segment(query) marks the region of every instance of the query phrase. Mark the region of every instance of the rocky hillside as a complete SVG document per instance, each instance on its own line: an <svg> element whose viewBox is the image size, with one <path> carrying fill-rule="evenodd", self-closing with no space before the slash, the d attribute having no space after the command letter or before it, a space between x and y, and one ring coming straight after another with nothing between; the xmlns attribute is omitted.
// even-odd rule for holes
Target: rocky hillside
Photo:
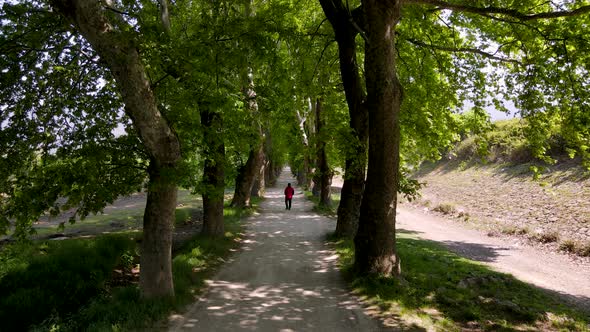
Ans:
<svg viewBox="0 0 590 332"><path fill-rule="evenodd" d="M528 164L513 165L503 164L492 164L484 165L459 161L448 161L424 166L416 175L416 179L427 184L421 191L422 196L417 202L422 209L451 216L457 220L487 231L490 236L516 236L536 245L541 245L549 249L569 252L578 256L590 256L590 177L588 172L570 163L564 163L557 167L551 167L535 181Z"/></svg>

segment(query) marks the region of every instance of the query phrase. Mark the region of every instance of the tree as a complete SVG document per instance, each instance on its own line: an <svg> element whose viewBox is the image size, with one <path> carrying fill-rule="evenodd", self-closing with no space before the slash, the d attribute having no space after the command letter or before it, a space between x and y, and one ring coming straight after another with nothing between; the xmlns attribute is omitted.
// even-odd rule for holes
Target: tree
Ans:
<svg viewBox="0 0 590 332"><path fill-rule="evenodd" d="M369 169L361 210L358 233L355 238L355 265L362 273L399 274L399 263L395 248L395 217L396 195L399 185L400 127L404 128L404 137L413 132L439 138L439 142L447 143L453 138L447 129L452 127L449 110L459 102L453 97L457 92L460 100L473 99L478 107L484 107L488 96L500 106L502 104L493 95L503 88L498 83L497 71L488 75L479 70L487 65L504 66L515 73L512 77L519 78L517 86L524 88L524 97L539 90L538 78L517 68L523 63L530 68L546 67L547 61L525 63L544 45L553 43L548 27L556 28L543 22L532 26L531 21L577 16L588 12L588 6L540 4L533 0L514 7L502 4L494 6L426 0L388 1L363 1L359 10L351 10L339 3L331 8L327 4L323 7L331 23L348 19L365 40L365 77L369 118ZM553 79L552 84L570 81L573 88L582 82L578 77L572 78L572 72L587 70L582 63L576 61L576 69L560 76L561 81ZM453 92L423 99L413 98L413 93L425 91L424 86ZM407 110L401 103L401 87L398 74L406 85L406 100L417 108ZM411 137L404 147L417 147L434 157L434 152L418 143L420 138ZM443 130L428 129L437 118L434 111L440 112L446 124ZM527 103L520 103L538 115L540 109L533 103L545 100L537 95ZM436 108L430 109L420 105L437 99ZM499 45L495 53L487 51L486 45ZM428 69L426 62L431 60L438 72ZM439 87L428 84L426 78L439 83ZM584 20L577 20L570 26L578 26ZM403 52L412 44L412 53ZM576 38L578 48L585 43ZM419 67L408 64L420 60ZM422 51L423 59L414 57ZM438 142L428 138L422 142ZM407 19L399 24L401 16ZM575 104L584 107L584 101ZM346 8L339 12L335 8ZM414 158L410 152L406 157ZM464 80L457 85L457 79Z"/></svg>
<svg viewBox="0 0 590 332"><path fill-rule="evenodd" d="M136 136L115 136L111 133L119 124L130 125L129 119L122 112L112 111L122 109L120 101L116 96L117 87L111 81L107 70L97 64L98 57L80 35L66 31L64 19L31 3L13 4L4 4L1 11L2 21L0 36L0 65L3 69L0 84L0 152L0 232L5 233L10 224L9 219L14 219L15 237L23 238L29 235L33 223L45 212L56 214L62 209L76 207L76 217L82 218L99 211L118 196L131 193L141 188L145 178L148 157ZM95 84L102 79L105 84ZM57 198L67 198L64 202Z"/></svg>
<svg viewBox="0 0 590 332"><path fill-rule="evenodd" d="M258 104L256 100L256 93L254 89L254 81L251 67L246 67L241 70L248 72L243 79L244 84L243 91L245 99L245 104L248 110L252 115L255 129L257 136L254 140L249 152L247 162L238 169L238 175L237 175L234 195L231 204L232 207L238 207L242 208L246 206L250 206L250 199L255 181L263 166L264 158L264 132L258 118Z"/></svg>
<svg viewBox="0 0 590 332"><path fill-rule="evenodd" d="M225 180L225 148L223 136L223 127L222 116L211 109L210 103L202 102L199 107L201 118L201 122L204 132L204 156L205 156L202 185L203 209L203 223L202 234L214 237L219 237L225 234L223 209L224 202Z"/></svg>
<svg viewBox="0 0 590 332"><path fill-rule="evenodd" d="M176 205L177 188L172 175L181 157L179 139L158 109L157 103L138 52L134 35L126 32L130 29L126 21L117 14L112 15L99 1L57 0L52 2L52 6L71 22L72 26L80 32L107 65L119 86L125 106L125 110L131 119L149 156L150 163L148 168L149 180L147 201L144 215L141 263L140 286L143 296L150 297L174 296L171 264L171 253L172 231Z"/></svg>
<svg viewBox="0 0 590 332"><path fill-rule="evenodd" d="M341 200L337 211L338 218L336 232L338 236L352 237L356 234L360 212L361 201L364 188L368 137L368 116L366 106L366 96L357 58L357 47L356 38L359 33L360 29L357 23L349 18L349 9L340 1L327 1L321 0L320 3L333 28L338 47L339 55L340 70L350 118L349 124L352 132L346 154L344 181L341 193ZM357 21L363 15L360 7L350 13Z"/></svg>
<svg viewBox="0 0 590 332"><path fill-rule="evenodd" d="M323 104L323 98L316 98L315 113L316 120L317 150L317 165L316 174L317 172L316 186L319 187L319 206L330 207L331 205L331 188L333 173L328 164L328 158L326 150L326 143L324 123Z"/></svg>

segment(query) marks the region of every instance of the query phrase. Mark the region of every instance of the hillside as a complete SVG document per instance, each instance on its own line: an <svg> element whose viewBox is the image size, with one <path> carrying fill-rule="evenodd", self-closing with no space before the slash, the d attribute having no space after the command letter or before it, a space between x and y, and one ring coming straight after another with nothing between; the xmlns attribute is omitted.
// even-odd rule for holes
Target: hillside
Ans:
<svg viewBox="0 0 590 332"><path fill-rule="evenodd" d="M421 197L417 202L422 209L451 216L474 227L486 230L490 236L516 236L529 243L543 246L549 249L569 252L579 256L590 256L590 174L580 166L578 161L566 158L557 154L551 157L562 161L554 165L544 164L534 160L521 139L517 134L509 139L502 139L494 141L487 139L488 151L483 158L472 145L481 137L468 137L458 144L456 149L448 154L452 157L440 162L424 164L414 176L417 180L426 184L421 191ZM511 135L505 128L513 131L514 126L504 123L503 128L492 133L492 137L502 137L507 138ZM535 175L534 169L543 169Z"/></svg>

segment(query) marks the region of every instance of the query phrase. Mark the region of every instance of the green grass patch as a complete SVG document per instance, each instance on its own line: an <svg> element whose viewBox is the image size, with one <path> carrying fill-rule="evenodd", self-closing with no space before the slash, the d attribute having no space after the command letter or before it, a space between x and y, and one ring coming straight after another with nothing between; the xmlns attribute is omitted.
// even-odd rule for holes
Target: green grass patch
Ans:
<svg viewBox="0 0 590 332"><path fill-rule="evenodd" d="M90 215L83 220L77 220L74 224L66 223L63 230L59 226L43 227L36 227L36 237L40 237L65 231L69 233L74 233L78 232L85 233L108 231L134 230L141 229L145 204L134 201L132 205L124 206L114 209L105 209L105 213L99 213L95 215ZM178 207L176 211L176 217L175 224L180 225L190 223L194 217L196 213L202 210L202 201L200 196L194 195L185 189L179 189L177 200Z"/></svg>
<svg viewBox="0 0 590 332"><path fill-rule="evenodd" d="M501 228L500 232L504 234L511 235L525 235L529 233L530 231L527 227L511 226L506 226Z"/></svg>
<svg viewBox="0 0 590 332"><path fill-rule="evenodd" d="M173 259L173 271L175 290L175 298L171 300L147 301L140 299L138 287L128 287L120 289L109 296L101 298L82 310L76 319L70 321L67 331L85 330L90 331L117 331L142 330L151 326L163 325L163 321L173 312L182 311L185 306L193 302L201 290L205 285L204 280L212 274L220 264L222 264L234 248L239 244L238 240L242 230L240 219L249 214L251 209L242 210L233 208L226 208L224 212L225 222L225 237L214 239L198 235L184 244Z"/></svg>
<svg viewBox="0 0 590 332"><path fill-rule="evenodd" d="M356 275L353 270L354 250L352 241L331 239L340 255L340 263L345 275L355 290L384 311L398 313L408 321L420 321L419 325L439 331L481 330L486 331L590 331L588 316L569 308L557 299L534 287L518 280L511 276L493 271L479 263L460 257L434 242L416 239L404 234L399 234L397 243L402 265L402 278L380 277L363 277Z"/></svg>
<svg viewBox="0 0 590 332"><path fill-rule="evenodd" d="M86 239L77 239L27 244L19 244L4 246L0 254L0 319L3 328L14 331L27 329L48 319L61 320L88 304L91 300L105 292L112 277L114 269L125 261L125 256L134 253L135 243L131 234L118 234Z"/></svg>
<svg viewBox="0 0 590 332"><path fill-rule="evenodd" d="M173 271L175 287L175 298L154 301L142 300L137 284L137 272L133 277L133 270L138 262L138 250L136 238L142 235L136 232L59 241L36 242L3 246L0 256L0 317L2 324L0 330L79 331L118 331L141 330L162 325L171 312L180 311L193 301L204 285L204 281L227 257L238 246L243 227L240 220L255 211L255 208L239 209L225 207L224 212L225 236L216 240L199 235L188 241L177 251L173 261ZM177 211L177 223L191 214L192 204L184 204Z"/></svg>
<svg viewBox="0 0 590 332"><path fill-rule="evenodd" d="M312 192L308 191L303 191L306 198L314 203L313 211L314 211L323 215L332 216L337 216L337 209L340 203L340 199L341 197L340 193L332 193L331 198L331 202L329 206L319 204L319 197L314 196Z"/></svg>

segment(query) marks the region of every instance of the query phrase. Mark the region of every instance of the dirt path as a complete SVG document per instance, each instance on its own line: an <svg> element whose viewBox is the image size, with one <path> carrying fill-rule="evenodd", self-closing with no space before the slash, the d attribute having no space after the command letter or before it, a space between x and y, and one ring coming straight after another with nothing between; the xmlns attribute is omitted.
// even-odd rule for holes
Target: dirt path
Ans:
<svg viewBox="0 0 590 332"><path fill-rule="evenodd" d="M537 249L522 244L519 239L505 239L488 237L481 231L467 229L437 216L423 213L406 205L398 208L397 228L401 231L416 232L418 237L439 242L460 255L483 263L498 271L512 274L521 280L560 295L571 303L576 304L590 313L590 264L584 261L578 260L574 261L566 255L556 253L542 252Z"/></svg>
<svg viewBox="0 0 590 332"><path fill-rule="evenodd" d="M378 321L370 318L363 311L361 304L349 293L336 265L337 257L325 244L325 235L335 228L335 221L311 212L312 204L304 198L302 193L297 187L292 210L285 211L282 189L289 182L294 182L288 170L284 170L275 188L267 190L266 199L261 205L262 213L250 218L247 223L247 233L242 250L233 257L208 283L208 291L183 315L172 317L171 331L365 331L385 331Z"/></svg>

